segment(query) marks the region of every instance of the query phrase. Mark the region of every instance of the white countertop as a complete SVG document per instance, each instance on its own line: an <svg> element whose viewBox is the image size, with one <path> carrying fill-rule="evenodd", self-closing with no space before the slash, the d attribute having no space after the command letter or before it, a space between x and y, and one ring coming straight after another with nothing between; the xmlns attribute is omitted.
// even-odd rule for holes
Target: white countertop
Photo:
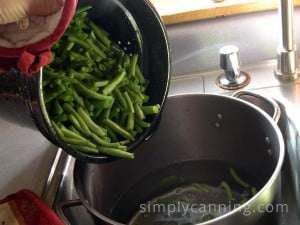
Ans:
<svg viewBox="0 0 300 225"><path fill-rule="evenodd" d="M1 132L0 139L0 199L2 199L9 194L16 192L21 189L27 188L39 195L41 194L45 183L45 179L47 178L52 161L56 153L56 147L50 144L38 131L23 127L4 120L0 118L0 128Z"/></svg>

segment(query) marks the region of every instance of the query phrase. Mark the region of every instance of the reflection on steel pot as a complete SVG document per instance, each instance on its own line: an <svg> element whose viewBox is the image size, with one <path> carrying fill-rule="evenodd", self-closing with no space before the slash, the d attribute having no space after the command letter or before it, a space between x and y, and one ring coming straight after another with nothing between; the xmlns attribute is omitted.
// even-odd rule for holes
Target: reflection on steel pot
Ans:
<svg viewBox="0 0 300 225"><path fill-rule="evenodd" d="M208 221L204 224L255 224L266 216L265 208L261 207L275 202L280 186L280 173L284 157L284 145L282 136L276 124L267 113L252 104L245 101L231 97L215 95L200 95L181 95L169 97L165 106L158 129L149 140L140 145L136 152L136 158L132 161L125 160L104 164L87 164L76 160L74 172L75 187L80 198L89 211L101 220L108 224L128 224L137 211L141 210L141 206L149 206L148 201L169 191L181 187L180 191L184 190L185 185L196 183L204 183L215 187L222 180L229 181L230 177L228 173L230 167L235 168L239 175L250 184L256 187L257 191L252 197L223 215Z"/></svg>

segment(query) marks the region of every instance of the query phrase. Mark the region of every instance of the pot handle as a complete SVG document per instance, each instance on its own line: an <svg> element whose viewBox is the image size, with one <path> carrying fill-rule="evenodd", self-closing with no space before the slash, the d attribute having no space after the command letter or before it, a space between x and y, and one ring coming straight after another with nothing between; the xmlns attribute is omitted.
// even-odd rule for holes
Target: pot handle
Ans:
<svg viewBox="0 0 300 225"><path fill-rule="evenodd" d="M81 199L77 199L73 200L66 200L59 203L56 207L56 211L58 215L61 219L66 225L71 225L71 224L65 215L63 211L64 208L69 208L83 205L85 207L86 207L88 213L90 213L100 220L103 221L103 224L108 224L121 225L125 225L125 224L114 221L102 215L96 210L92 208L85 206L84 205L82 201Z"/></svg>
<svg viewBox="0 0 300 225"><path fill-rule="evenodd" d="M244 100L257 106L258 107L263 110L271 116L275 123L278 123L279 120L281 115L281 111L280 107L276 101L272 98L271 97L263 96L259 94L255 93L251 91L238 91L234 93L233 93L232 97L235 97Z"/></svg>
<svg viewBox="0 0 300 225"><path fill-rule="evenodd" d="M58 215L64 223L64 224L68 225L72 225L71 224L68 220L63 211L64 208L69 208L78 206L83 205L81 200L80 199L76 199L74 200L67 200L59 203L56 208L56 211Z"/></svg>

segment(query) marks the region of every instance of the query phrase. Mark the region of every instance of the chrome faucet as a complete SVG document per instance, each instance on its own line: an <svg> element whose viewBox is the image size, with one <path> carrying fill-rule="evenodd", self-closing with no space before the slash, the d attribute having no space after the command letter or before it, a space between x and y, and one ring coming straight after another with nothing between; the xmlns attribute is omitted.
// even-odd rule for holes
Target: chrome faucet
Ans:
<svg viewBox="0 0 300 225"><path fill-rule="evenodd" d="M280 44L277 50L277 67L275 70L275 74L278 79L285 81L289 81L296 80L299 76L299 71L297 67L297 47L294 41L294 0L278 0L278 12L280 17L281 25L281 35Z"/></svg>

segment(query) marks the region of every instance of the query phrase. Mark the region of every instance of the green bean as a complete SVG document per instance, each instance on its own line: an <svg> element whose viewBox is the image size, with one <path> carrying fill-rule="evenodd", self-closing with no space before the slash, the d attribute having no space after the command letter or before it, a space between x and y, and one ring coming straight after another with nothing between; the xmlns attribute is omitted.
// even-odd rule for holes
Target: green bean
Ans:
<svg viewBox="0 0 300 225"><path fill-rule="evenodd" d="M44 77L47 76L45 77L60 78L62 77L66 74L63 72L54 72L46 68L43 68L43 73Z"/></svg>
<svg viewBox="0 0 300 225"><path fill-rule="evenodd" d="M181 181L181 178L176 175L169 175L165 177L159 182L159 186L163 186L167 187L173 184L178 183L178 181Z"/></svg>
<svg viewBox="0 0 300 225"><path fill-rule="evenodd" d="M94 122L90 117L87 112L84 111L82 107L78 107L77 111L78 113L91 131L96 133L97 135L102 136L106 136L106 130L98 125L94 123Z"/></svg>
<svg viewBox="0 0 300 225"><path fill-rule="evenodd" d="M111 155L111 156L123 158L128 159L133 159L135 154L124 151L120 150L116 148L102 147L103 146L99 147L98 148L99 152L103 153L107 155Z"/></svg>
<svg viewBox="0 0 300 225"><path fill-rule="evenodd" d="M73 48L74 44L74 42L67 42L64 49L65 51L69 51Z"/></svg>
<svg viewBox="0 0 300 225"><path fill-rule="evenodd" d="M86 141L87 140L83 137L72 131L68 129L64 126L61 126L61 130L63 134L63 136L64 136L80 140Z"/></svg>
<svg viewBox="0 0 300 225"><path fill-rule="evenodd" d="M122 107L126 110L128 108L126 102L126 101L121 93L119 89L115 89L114 92L115 95L117 99L120 103Z"/></svg>
<svg viewBox="0 0 300 225"><path fill-rule="evenodd" d="M69 104L65 103L63 106L64 109L75 117L79 123L81 128L82 128L83 132L87 135L89 135L91 132L86 124L80 116Z"/></svg>
<svg viewBox="0 0 300 225"><path fill-rule="evenodd" d="M54 121L56 121L56 123L60 123L59 124L64 122L68 120L67 116L64 114L60 115L54 115L50 118Z"/></svg>
<svg viewBox="0 0 300 225"><path fill-rule="evenodd" d="M132 131L134 128L134 113L129 113L127 120L127 124L126 129Z"/></svg>
<svg viewBox="0 0 300 225"><path fill-rule="evenodd" d="M51 101L62 94L63 93L65 92L65 89L60 89L58 90L57 90L51 93L47 92L49 93L44 97L44 102L47 103Z"/></svg>
<svg viewBox="0 0 300 225"><path fill-rule="evenodd" d="M122 145L126 145L130 143L130 140L127 139L127 140L120 141L121 146Z"/></svg>
<svg viewBox="0 0 300 225"><path fill-rule="evenodd" d="M225 181L221 181L220 186L220 187L224 188L224 189L226 193L229 204L231 202L233 198L233 194L231 188L227 182Z"/></svg>
<svg viewBox="0 0 300 225"><path fill-rule="evenodd" d="M61 115L62 115L63 111L63 109L60 104L59 101L55 100L54 102L55 112L56 114Z"/></svg>
<svg viewBox="0 0 300 225"><path fill-rule="evenodd" d="M109 108L105 108L103 112L102 120L109 119L110 118L111 108L110 106Z"/></svg>
<svg viewBox="0 0 300 225"><path fill-rule="evenodd" d="M147 128L151 126L151 124L142 120L141 120L137 118L135 118L135 120L136 124L137 124L142 127L145 128Z"/></svg>
<svg viewBox="0 0 300 225"><path fill-rule="evenodd" d="M255 187L251 187L251 190L250 188L252 196L256 195L257 193L257 189Z"/></svg>
<svg viewBox="0 0 300 225"><path fill-rule="evenodd" d="M121 111L120 107L116 106L113 108L111 108L110 117L113 118L118 118L119 116L120 111Z"/></svg>
<svg viewBox="0 0 300 225"><path fill-rule="evenodd" d="M93 104L94 105L96 109L102 109L109 108L113 106L114 100L108 101L90 100L91 104Z"/></svg>
<svg viewBox="0 0 300 225"><path fill-rule="evenodd" d="M138 93L138 96L142 99L142 103L147 103L149 100L149 96L141 93Z"/></svg>
<svg viewBox="0 0 300 225"><path fill-rule="evenodd" d="M86 49L86 50L90 50L90 48L89 44L78 38L72 35L69 35L68 37L68 41L73 42L76 44L77 44L82 47Z"/></svg>
<svg viewBox="0 0 300 225"><path fill-rule="evenodd" d="M133 81L129 82L125 85L128 87L128 88L137 94L141 92L143 87L142 87L137 83Z"/></svg>
<svg viewBox="0 0 300 225"><path fill-rule="evenodd" d="M73 93L68 93L66 92L64 93L59 96L58 95L58 99L63 101L66 102L72 102L74 99L73 95L71 94Z"/></svg>
<svg viewBox="0 0 300 225"><path fill-rule="evenodd" d="M87 60L89 59L84 56L80 54L73 51L71 51L68 53L71 61L89 61Z"/></svg>
<svg viewBox="0 0 300 225"><path fill-rule="evenodd" d="M199 183L192 183L192 186L197 189L201 192L205 193L209 193L210 191L210 190L207 185Z"/></svg>
<svg viewBox="0 0 300 225"><path fill-rule="evenodd" d="M141 107L145 115L156 114L159 112L160 107L157 103L157 105L149 106L143 106Z"/></svg>
<svg viewBox="0 0 300 225"><path fill-rule="evenodd" d="M113 131L108 127L106 127L107 131L107 133L112 142L118 142L118 138L115 132Z"/></svg>
<svg viewBox="0 0 300 225"><path fill-rule="evenodd" d="M80 123L78 121L72 114L68 114L69 121L74 125L77 130L84 132L81 127Z"/></svg>
<svg viewBox="0 0 300 225"><path fill-rule="evenodd" d="M136 64L135 74L137 78L138 77L140 83L143 84L146 82L144 77L142 73L138 64Z"/></svg>
<svg viewBox="0 0 300 225"><path fill-rule="evenodd" d="M84 79L96 80L97 78L94 76L88 73L78 72L73 69L71 69L68 75L71 77L73 77L81 80Z"/></svg>
<svg viewBox="0 0 300 225"><path fill-rule="evenodd" d="M94 112L93 119L94 121L98 121L100 119L102 118L99 118L101 113L103 112L104 108L96 108Z"/></svg>
<svg viewBox="0 0 300 225"><path fill-rule="evenodd" d="M232 178L233 178L236 183L245 188L251 187L250 186L250 185L239 177L239 176L233 168L229 168L229 172Z"/></svg>
<svg viewBox="0 0 300 225"><path fill-rule="evenodd" d="M79 91L87 97L100 100L104 100L111 101L113 100L112 96L103 95L95 92L91 90L87 87L81 83L77 83L76 86L78 91Z"/></svg>
<svg viewBox="0 0 300 225"><path fill-rule="evenodd" d="M196 221L200 223L208 221L213 219L217 217L211 213L209 213L204 215L203 215L201 219L198 220L200 221Z"/></svg>
<svg viewBox="0 0 300 225"><path fill-rule="evenodd" d="M113 52L111 53L113 53L119 58L123 57L124 53L125 54L124 52L117 44L113 43L112 42L110 50Z"/></svg>
<svg viewBox="0 0 300 225"><path fill-rule="evenodd" d="M144 120L145 118L144 112L142 110L140 106L141 105L135 104L134 103L134 107L136 114L136 115L139 120Z"/></svg>
<svg viewBox="0 0 300 225"><path fill-rule="evenodd" d="M75 16L82 13L87 11L91 9L93 7L89 5L86 6L82 7L77 10L76 11Z"/></svg>
<svg viewBox="0 0 300 225"><path fill-rule="evenodd" d="M64 141L69 144L76 145L85 145L89 147L95 148L98 147L94 144L86 140L77 139L75 138L64 137L62 138L63 140Z"/></svg>
<svg viewBox="0 0 300 225"><path fill-rule="evenodd" d="M72 95L77 103L82 107L84 107L84 99L83 101L82 97L80 97L75 89L74 88L70 91L72 91Z"/></svg>
<svg viewBox="0 0 300 225"><path fill-rule="evenodd" d="M93 49L98 55L99 56L102 58L106 58L107 57L105 53L100 49L99 50L98 46L95 45L92 40L88 39L90 40L87 40L87 42L91 49Z"/></svg>
<svg viewBox="0 0 300 225"><path fill-rule="evenodd" d="M54 129L58 135L59 137L63 138L64 136L63 132L62 131L56 123L52 120L51 119L51 123Z"/></svg>
<svg viewBox="0 0 300 225"><path fill-rule="evenodd" d="M90 20L89 25L94 32L95 34L99 39L100 40L107 46L110 46L111 42L107 37L107 33L104 32L101 28L96 25L91 21Z"/></svg>
<svg viewBox="0 0 300 225"><path fill-rule="evenodd" d="M125 77L126 73L125 69L118 72L118 73L112 81L107 85L105 87L102 92L103 92L104 95L107 95L112 92L123 79Z"/></svg>
<svg viewBox="0 0 300 225"><path fill-rule="evenodd" d="M68 127L69 129L70 130L78 134L79 135L81 135L79 131L72 125Z"/></svg>
<svg viewBox="0 0 300 225"><path fill-rule="evenodd" d="M110 129L114 131L123 137L127 139L134 140L134 137L128 132L123 128L117 124L113 121L109 119L107 119L103 121L105 125L107 125Z"/></svg>
<svg viewBox="0 0 300 225"><path fill-rule="evenodd" d="M122 113L119 119L118 123L119 125L124 127L127 121L127 114L126 113Z"/></svg>
<svg viewBox="0 0 300 225"><path fill-rule="evenodd" d="M90 112L94 111L95 107L95 105L91 103L88 99L85 99L84 101L85 107L82 107L86 110L84 111Z"/></svg>
<svg viewBox="0 0 300 225"><path fill-rule="evenodd" d="M142 97L143 96L141 96L135 92L131 90L131 89L126 86L123 87L124 89L134 101L136 103L140 105L142 105L144 101Z"/></svg>
<svg viewBox="0 0 300 225"><path fill-rule="evenodd" d="M133 54L130 60L130 62L129 75L135 75L136 73L136 67L138 59L138 54Z"/></svg>
<svg viewBox="0 0 300 225"><path fill-rule="evenodd" d="M132 101L130 97L126 91L124 92L124 96L127 106L128 106L128 110L130 113L134 113L135 112Z"/></svg>
<svg viewBox="0 0 300 225"><path fill-rule="evenodd" d="M106 86L109 82L109 80L103 80L99 81L95 82L94 81L93 86L100 87Z"/></svg>
<svg viewBox="0 0 300 225"><path fill-rule="evenodd" d="M143 128L136 124L134 126L135 131L136 129L137 134L139 134L143 132Z"/></svg>
<svg viewBox="0 0 300 225"><path fill-rule="evenodd" d="M104 147L109 147L116 148L120 147L120 143L118 142L109 142L105 140L93 133L90 136L94 141L95 142L100 145Z"/></svg>

